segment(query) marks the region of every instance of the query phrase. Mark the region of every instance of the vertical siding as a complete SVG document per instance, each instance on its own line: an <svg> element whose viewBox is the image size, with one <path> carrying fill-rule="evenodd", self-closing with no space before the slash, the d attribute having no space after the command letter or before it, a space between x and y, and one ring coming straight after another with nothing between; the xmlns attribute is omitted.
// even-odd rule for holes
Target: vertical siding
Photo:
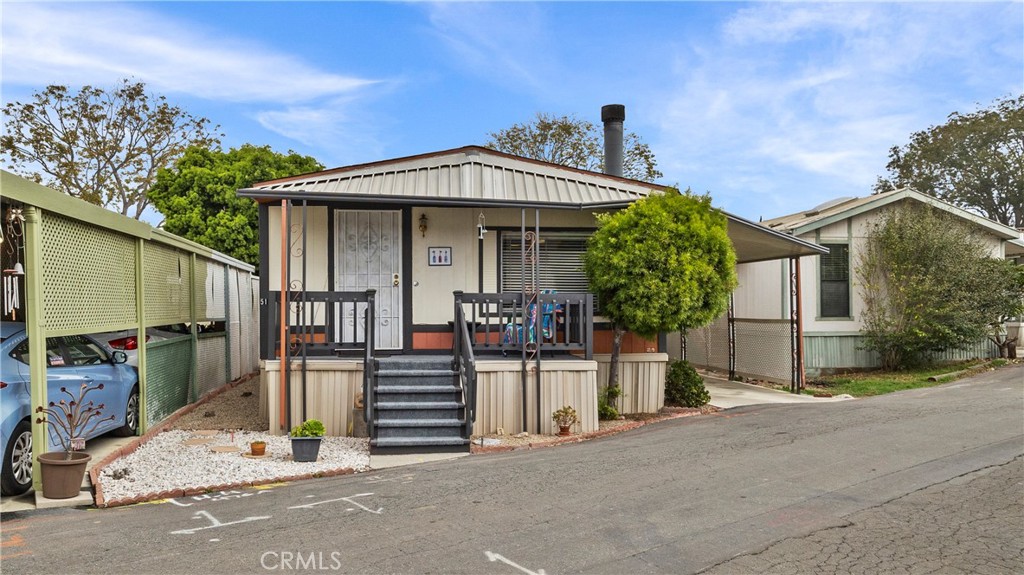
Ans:
<svg viewBox="0 0 1024 575"><path fill-rule="evenodd" d="M668 355L664 353L643 353L641 354L624 354L620 357L619 372L619 384L623 392L615 404L620 413L653 413L659 411L664 405L665 383ZM595 354L594 359L598 362L597 379L599 389L606 388L610 370L610 354Z"/></svg>
<svg viewBox="0 0 1024 575"><path fill-rule="evenodd" d="M541 416L540 429L541 434L552 434L558 431L551 420L550 414L564 405L570 405L577 411L580 421L575 427L574 432L584 433L598 430L597 405L597 364L593 361L568 360L542 362L540 409ZM521 366L519 361L499 360L478 362L478 382L477 415L474 432L478 434L496 433L498 428L502 428L507 435L525 431L521 425L522 399ZM529 372L527 387L527 421L525 430L532 433L537 432L536 373Z"/></svg>
<svg viewBox="0 0 1024 575"><path fill-rule="evenodd" d="M356 395L362 392L362 361L328 360L324 361L310 360L307 369L306 419L321 419L329 436L346 436L350 433L351 415ZM279 435L287 434L287 430L280 429L280 361L267 361L261 373L261 409L265 409L269 420L270 432ZM301 372L294 363L291 381L291 425L296 425L302 422L302 393Z"/></svg>
<svg viewBox="0 0 1024 575"><path fill-rule="evenodd" d="M804 339L805 345L805 368L808 374L815 375L825 370L878 368L880 364L877 353L861 349L862 341L861 334L806 334ZM933 354L932 359L938 362L968 360L968 359L998 357L998 348L985 339L960 350L950 350Z"/></svg>

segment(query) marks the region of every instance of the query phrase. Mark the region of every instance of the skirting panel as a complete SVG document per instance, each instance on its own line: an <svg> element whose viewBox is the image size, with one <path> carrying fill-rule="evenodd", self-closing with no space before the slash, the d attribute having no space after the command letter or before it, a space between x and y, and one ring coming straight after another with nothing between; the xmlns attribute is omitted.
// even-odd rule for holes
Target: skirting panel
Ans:
<svg viewBox="0 0 1024 575"><path fill-rule="evenodd" d="M616 407L620 413L656 413L664 406L665 388L668 354L662 353L643 353L641 354L621 354L619 362L619 383L622 393L616 403ZM597 379L599 389L607 388L610 367L610 354L595 354L594 358L598 364Z"/></svg>
<svg viewBox="0 0 1024 575"><path fill-rule="evenodd" d="M538 434L536 372L528 371L526 396L527 404L527 419L525 429L522 423L522 396L521 362L516 360L484 361L477 362L478 383L477 414L474 430L475 434L492 434L501 429L508 435L525 431ZM550 360L542 362L541 373L540 420L539 434L554 434L558 431L551 419L551 413L568 404L576 410L580 420L573 428L573 432L582 433L596 431L598 427L597 406L597 365L595 361L575 360Z"/></svg>
<svg viewBox="0 0 1024 575"><path fill-rule="evenodd" d="M308 360L306 380L306 419L319 419L325 424L327 436L350 436L353 421L351 416L357 394L362 394L363 360L349 361L333 359L329 360ZM261 409L265 409L269 420L270 432L279 435L287 434L288 430L282 428L280 361L264 361L261 373ZM292 363L290 379L291 397L291 427L302 423L302 373L300 364Z"/></svg>

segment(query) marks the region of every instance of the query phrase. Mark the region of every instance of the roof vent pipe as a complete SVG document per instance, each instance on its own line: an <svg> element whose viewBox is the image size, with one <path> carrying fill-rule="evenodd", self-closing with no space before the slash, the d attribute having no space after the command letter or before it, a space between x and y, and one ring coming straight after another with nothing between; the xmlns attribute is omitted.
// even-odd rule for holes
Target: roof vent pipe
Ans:
<svg viewBox="0 0 1024 575"><path fill-rule="evenodd" d="M625 117L625 106L620 104L610 104L601 107L601 118L604 125L604 174L623 177L623 164L624 160L623 145L623 124Z"/></svg>

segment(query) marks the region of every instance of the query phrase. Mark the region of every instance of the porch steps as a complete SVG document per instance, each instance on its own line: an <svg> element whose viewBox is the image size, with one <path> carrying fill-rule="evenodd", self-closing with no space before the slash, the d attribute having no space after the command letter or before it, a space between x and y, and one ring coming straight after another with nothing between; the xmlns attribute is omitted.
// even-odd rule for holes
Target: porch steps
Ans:
<svg viewBox="0 0 1024 575"><path fill-rule="evenodd" d="M405 356L377 359L374 412L376 416L375 431L370 441L371 454L469 451L469 439L464 437L465 405L462 401L462 392L455 384L456 372L452 370L453 359L449 356Z"/></svg>

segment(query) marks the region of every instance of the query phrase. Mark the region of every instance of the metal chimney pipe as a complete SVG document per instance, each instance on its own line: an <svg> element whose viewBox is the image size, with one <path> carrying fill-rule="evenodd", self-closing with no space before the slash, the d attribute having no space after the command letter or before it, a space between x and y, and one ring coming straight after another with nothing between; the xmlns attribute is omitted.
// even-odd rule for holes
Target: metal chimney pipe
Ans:
<svg viewBox="0 0 1024 575"><path fill-rule="evenodd" d="M604 173L615 176L623 176L624 153L623 148L623 123L625 119L625 106L620 104L602 105L601 112L601 118L604 125Z"/></svg>

